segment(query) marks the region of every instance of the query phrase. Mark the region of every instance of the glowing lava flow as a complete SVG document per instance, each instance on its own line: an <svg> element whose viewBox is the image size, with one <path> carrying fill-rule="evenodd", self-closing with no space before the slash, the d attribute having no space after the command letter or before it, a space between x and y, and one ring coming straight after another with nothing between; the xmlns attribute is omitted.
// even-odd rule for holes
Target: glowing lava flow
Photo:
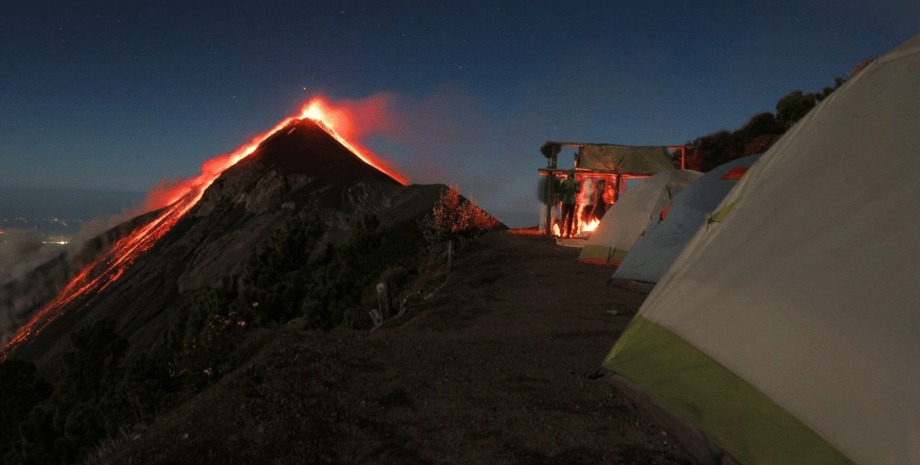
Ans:
<svg viewBox="0 0 920 465"><path fill-rule="evenodd" d="M314 121L362 160L403 184L407 184L407 179L367 150L347 141L336 132L336 128L353 124L347 112L334 109L321 99L313 98L305 106L300 117L288 117L272 129L256 137L230 154L208 160L202 166L200 175L164 192L156 191L151 193L151 197L157 197L159 205L168 205L160 216L145 226L118 241L110 250L78 273L52 302L47 304L27 323L21 327L17 333L4 347L0 355L0 361L6 360L9 352L38 334L59 315L63 307L81 297L88 297L100 292L112 284L142 255L148 250L192 208L198 203L205 191L221 173L250 154L267 138L293 121L308 118Z"/></svg>
<svg viewBox="0 0 920 465"><path fill-rule="evenodd" d="M354 123L350 114L345 110L335 109L322 99L313 97L303 109L300 119L308 118L316 122L340 143L366 163L384 173L404 185L408 185L408 179L403 175L392 165L375 156L367 149L345 139L341 134L348 136L353 133Z"/></svg>

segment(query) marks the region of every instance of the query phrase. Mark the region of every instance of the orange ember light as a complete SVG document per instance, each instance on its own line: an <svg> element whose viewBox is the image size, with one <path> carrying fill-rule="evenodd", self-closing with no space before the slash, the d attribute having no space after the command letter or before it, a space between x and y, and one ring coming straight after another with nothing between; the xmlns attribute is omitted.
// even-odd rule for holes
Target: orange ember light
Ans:
<svg viewBox="0 0 920 465"><path fill-rule="evenodd" d="M531 236L540 237L544 235L543 231L539 229L535 228L519 228L517 229L509 229L507 232L512 235L523 236Z"/></svg>
<svg viewBox="0 0 920 465"><path fill-rule="evenodd" d="M591 232L595 231L601 220L594 218L590 219L586 218L579 212L573 220L572 229L572 237L580 237L585 238L589 237ZM557 237L562 237L561 226L561 222L555 222L552 227L552 236Z"/></svg>
<svg viewBox="0 0 920 465"><path fill-rule="evenodd" d="M79 298L90 298L114 283L142 255L148 250L190 210L196 205L206 190L222 172L255 151L264 140L296 119L310 118L361 159L404 185L408 184L408 179L367 149L344 138L354 134L355 123L347 110L334 108L321 98L315 97L307 103L299 117L287 117L272 129L254 138L231 153L210 159L202 165L200 174L194 178L175 183L162 183L154 188L148 195L144 206L146 211L167 207L163 214L150 223L118 241L107 253L97 259L74 277L55 299L46 305L27 323L20 328L15 336L0 350L0 361L6 360L9 351L36 336L50 323L59 316L63 307Z"/></svg>

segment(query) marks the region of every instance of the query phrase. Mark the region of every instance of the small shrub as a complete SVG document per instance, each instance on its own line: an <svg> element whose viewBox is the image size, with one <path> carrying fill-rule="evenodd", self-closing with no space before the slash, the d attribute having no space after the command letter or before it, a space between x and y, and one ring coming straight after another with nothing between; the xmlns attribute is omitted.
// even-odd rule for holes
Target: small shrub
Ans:
<svg viewBox="0 0 920 465"><path fill-rule="evenodd" d="M63 358L62 379L70 396L77 400L99 403L108 385L113 385L121 375L121 362L128 348L128 342L115 333L115 322L111 319L105 319L80 329L71 335L72 351L64 354Z"/></svg>
<svg viewBox="0 0 920 465"><path fill-rule="evenodd" d="M182 385L188 390L195 392L230 370L238 359L237 348L242 339L242 335L247 325L234 311L225 316L216 311L210 314L203 324L199 332L184 345L182 351L175 355L171 368L171 375L182 380Z"/></svg>
<svg viewBox="0 0 920 465"><path fill-rule="evenodd" d="M434 232L440 237L449 239L460 237L475 237L500 226L500 222L469 200L462 197L456 186L452 186L444 192L432 211Z"/></svg>
<svg viewBox="0 0 920 465"><path fill-rule="evenodd" d="M36 378L36 368L34 363L17 360L8 360L0 363L0 457L3 463L11 463L7 456L21 449L21 440L18 426L29 418L30 413L35 406L51 396L53 389L50 383L41 378Z"/></svg>
<svg viewBox="0 0 920 465"><path fill-rule="evenodd" d="M812 93L804 94L799 89L788 94L779 100L776 105L777 114L776 119L779 123L789 127L798 121L807 114L810 110L816 106L816 95Z"/></svg>
<svg viewBox="0 0 920 465"><path fill-rule="evenodd" d="M105 426L108 437L114 437L123 430L124 425L150 424L156 417L170 408L177 399L178 388L169 373L168 359L157 354L150 355L144 354L125 370L119 382L107 390L102 402L102 409L105 413Z"/></svg>

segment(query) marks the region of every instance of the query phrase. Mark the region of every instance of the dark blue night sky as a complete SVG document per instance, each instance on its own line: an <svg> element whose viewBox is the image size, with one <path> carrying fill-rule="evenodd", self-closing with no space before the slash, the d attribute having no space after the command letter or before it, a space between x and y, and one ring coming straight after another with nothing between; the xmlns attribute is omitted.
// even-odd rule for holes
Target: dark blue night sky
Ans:
<svg viewBox="0 0 920 465"><path fill-rule="evenodd" d="M414 182L455 184L492 212L535 212L536 169L545 163L538 149L546 139L645 145L681 144L717 130L738 128L757 112L774 111L776 100L793 90L819 91L866 59L884 53L920 32L920 3L903 1L685 2L496 2L182 1L12 1L0 8L0 186L36 186L145 192L164 179L195 176L203 161L230 151L297 111L313 94L360 107L377 102L377 116L364 131L364 143L399 166Z"/></svg>

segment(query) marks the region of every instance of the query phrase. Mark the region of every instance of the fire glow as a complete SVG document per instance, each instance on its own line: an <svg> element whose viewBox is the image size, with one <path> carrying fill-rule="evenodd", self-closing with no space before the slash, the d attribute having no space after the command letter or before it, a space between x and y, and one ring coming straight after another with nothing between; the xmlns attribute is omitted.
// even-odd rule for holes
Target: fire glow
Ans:
<svg viewBox="0 0 920 465"><path fill-rule="evenodd" d="M351 115L346 109L334 109L324 100L320 98L313 98L305 106L299 119L308 118L316 122L340 143L366 163L391 177L403 185L408 185L408 179L398 171L395 167L376 156L369 150L353 141L355 133L355 124Z"/></svg>
<svg viewBox="0 0 920 465"><path fill-rule="evenodd" d="M148 195L144 207L148 212L165 206L164 211L157 218L138 230L116 242L111 249L82 270L63 288L56 298L46 305L27 323L22 326L0 353L0 361L4 361L10 351L37 335L58 316L64 307L78 299L90 297L104 290L117 280L136 260L148 250L188 212L197 204L206 190L224 171L252 153L263 141L295 120L311 119L339 142L362 160L404 185L408 183L408 179L368 150L344 138L354 134L355 123L347 110L337 109L319 97L313 97L303 108L300 116L286 118L270 130L254 138L231 153L213 158L203 163L199 176L177 183L157 185Z"/></svg>
<svg viewBox="0 0 920 465"><path fill-rule="evenodd" d="M584 207L580 204L576 204L576 214L573 219L572 230L572 237L588 238L592 232L596 229L600 222L600 219L596 218L588 218L584 213ZM561 225L561 221L559 222L554 222L552 229L552 235L555 237L562 237Z"/></svg>

